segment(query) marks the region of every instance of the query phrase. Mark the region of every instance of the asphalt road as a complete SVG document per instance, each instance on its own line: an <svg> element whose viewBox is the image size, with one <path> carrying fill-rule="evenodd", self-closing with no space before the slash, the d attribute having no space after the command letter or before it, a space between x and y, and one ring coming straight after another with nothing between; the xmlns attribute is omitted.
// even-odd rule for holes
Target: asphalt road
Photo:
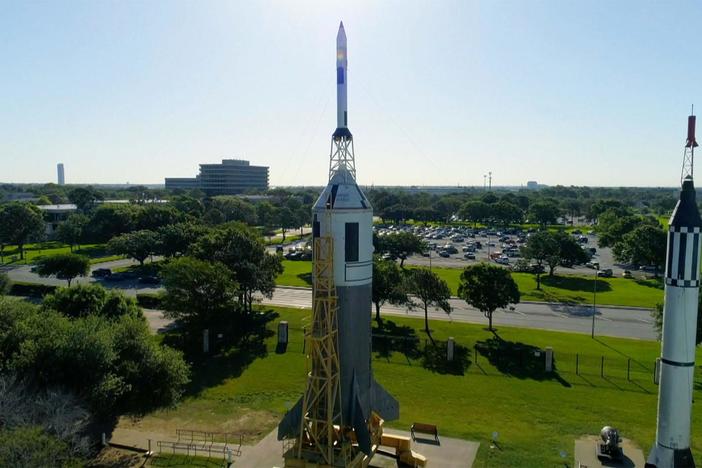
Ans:
<svg viewBox="0 0 702 468"><path fill-rule="evenodd" d="M555 303L524 302L517 305L514 310L497 310L493 317L494 324L508 326L585 333L590 333L592 324L592 307L583 305L574 306ZM595 319L595 333L601 335L651 340L657 339L649 309L633 308L598 307ZM303 308L311 308L311 289L277 287L272 299L262 298L264 304ZM487 321L480 312L458 299L452 299L451 304L454 310L449 317L441 310L429 310L430 319L449 320L463 322L485 324ZM65 281L49 278L41 278L30 270L30 266L5 267L11 280L56 285L66 285ZM134 297L138 293L158 292L160 287L142 285L136 279L116 282L99 281L106 287L124 290L127 295ZM381 309L381 314L401 316L423 317L423 311L419 310L408 311L404 308L387 305ZM147 311L147 316L152 324L152 329L158 330L167 326L171 322L162 318L159 311ZM94 267L107 268L115 268L132 264L131 260L120 260L106 264L101 264ZM93 282L94 278L79 278L77 282Z"/></svg>
<svg viewBox="0 0 702 468"><path fill-rule="evenodd" d="M583 333L591 334L592 320L592 306L571 306L562 304L526 302L515 305L515 310L497 310L493 316L493 324L498 325ZM597 313L595 317L595 334L598 335L653 340L657 338L650 315L650 310L637 308L597 307ZM442 311L434 309L429 311L429 319L434 319L483 324L488 324L482 313L466 304L462 299L451 299L452 312L449 316ZM311 308L311 289L293 288L277 288L272 299L262 299L264 304L304 308ZM423 310L409 311L401 307L387 305L381 308L381 315L423 317Z"/></svg>

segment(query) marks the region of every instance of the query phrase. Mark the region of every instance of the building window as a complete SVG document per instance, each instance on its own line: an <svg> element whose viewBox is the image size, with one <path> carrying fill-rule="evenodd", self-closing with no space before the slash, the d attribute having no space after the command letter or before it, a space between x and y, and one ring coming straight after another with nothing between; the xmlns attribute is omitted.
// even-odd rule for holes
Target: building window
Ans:
<svg viewBox="0 0 702 468"><path fill-rule="evenodd" d="M345 262L355 262L359 260L359 223L345 223Z"/></svg>

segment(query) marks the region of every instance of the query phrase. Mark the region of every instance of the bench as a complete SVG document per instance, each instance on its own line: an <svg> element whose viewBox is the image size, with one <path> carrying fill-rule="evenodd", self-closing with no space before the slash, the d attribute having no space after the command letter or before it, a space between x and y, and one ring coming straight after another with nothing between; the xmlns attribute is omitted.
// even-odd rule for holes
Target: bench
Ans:
<svg viewBox="0 0 702 468"><path fill-rule="evenodd" d="M414 422L411 427L411 435L413 440L416 440L416 437L415 433L419 433L433 435L436 442L439 442L438 429L436 425Z"/></svg>

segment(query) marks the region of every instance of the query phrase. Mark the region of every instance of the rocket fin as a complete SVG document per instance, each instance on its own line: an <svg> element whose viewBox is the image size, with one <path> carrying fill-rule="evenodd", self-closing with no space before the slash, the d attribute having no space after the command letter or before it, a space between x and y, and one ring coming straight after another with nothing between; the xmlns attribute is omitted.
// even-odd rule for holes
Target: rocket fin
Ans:
<svg viewBox="0 0 702 468"><path fill-rule="evenodd" d="M351 409L350 414L352 419L351 424L354 430L359 447L364 454L371 455L371 439L367 424L367 418L364 414L363 407L360 400L359 394L359 390L355 372L354 371L352 388Z"/></svg>
<svg viewBox="0 0 702 468"><path fill-rule="evenodd" d="M303 397L301 397L295 405L285 414L278 427L278 434L277 436L278 440L282 440L286 438L298 437L302 418Z"/></svg>
<svg viewBox="0 0 702 468"><path fill-rule="evenodd" d="M372 410L379 414L384 420L389 421L395 420L399 418L399 402L391 395L378 383L373 378L371 393L371 406Z"/></svg>

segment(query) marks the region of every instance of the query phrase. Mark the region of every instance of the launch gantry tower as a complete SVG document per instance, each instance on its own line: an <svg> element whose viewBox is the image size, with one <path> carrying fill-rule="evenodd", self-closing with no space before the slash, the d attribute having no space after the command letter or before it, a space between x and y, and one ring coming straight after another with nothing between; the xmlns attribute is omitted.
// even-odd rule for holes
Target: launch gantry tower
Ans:
<svg viewBox="0 0 702 468"><path fill-rule="evenodd" d="M691 114L688 118L688 124L686 144L684 150L683 162L681 174L681 184L687 176L693 177L694 163L694 148L698 146L695 136L695 128L696 118L694 114L694 105L692 108Z"/></svg>

